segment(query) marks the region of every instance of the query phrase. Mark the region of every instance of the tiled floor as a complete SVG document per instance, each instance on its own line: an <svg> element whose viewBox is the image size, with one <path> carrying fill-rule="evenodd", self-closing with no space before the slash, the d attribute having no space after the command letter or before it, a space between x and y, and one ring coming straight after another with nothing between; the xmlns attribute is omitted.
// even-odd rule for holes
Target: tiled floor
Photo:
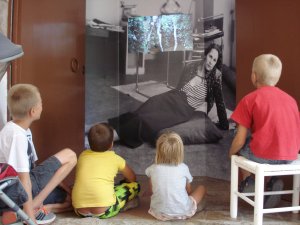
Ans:
<svg viewBox="0 0 300 225"><path fill-rule="evenodd" d="M133 225L164 224L162 225L175 224L183 224L187 225L202 224L210 224L244 225L253 224L253 209L247 204L242 201L239 202L239 210L237 219L230 218L230 183L231 182L204 177L195 177L192 185L204 184L207 189L207 201L206 208L189 219L184 221L161 222L156 220L147 213L150 202L150 198L147 187L148 182L146 176L138 176L139 181L141 182L142 190L140 194L140 204L138 208L132 209L122 213L113 218L105 220L101 220L94 218L88 218L80 219L73 213L60 214L57 219L52 225L65 225L69 224L75 225L110 224L115 225L120 224ZM264 224L277 225L293 225L300 224L300 214L294 214L290 212L283 213L269 214L264 216ZM282 201L281 204L290 204L286 201Z"/></svg>
<svg viewBox="0 0 300 225"><path fill-rule="evenodd" d="M249 225L253 224L253 208L242 201L239 201L239 210L237 219L232 219L230 216L230 182L206 177L194 177L193 186L201 184L205 185L207 189L206 202L206 206L204 210L196 214L190 219L182 221L176 221L162 222L155 219L147 213L150 203L150 197L148 189L148 180L146 176L138 176L138 179L141 184L140 203L138 207L119 214L113 218L102 220L95 218L79 218L74 212L70 212L61 214L57 214L57 218L51 225L153 225L168 225L172 224L179 225L194 225L198 224L207 225ZM268 214L264 216L264 225L300 225L300 214L294 214L291 212ZM292 203L282 199L281 205L287 205Z"/></svg>

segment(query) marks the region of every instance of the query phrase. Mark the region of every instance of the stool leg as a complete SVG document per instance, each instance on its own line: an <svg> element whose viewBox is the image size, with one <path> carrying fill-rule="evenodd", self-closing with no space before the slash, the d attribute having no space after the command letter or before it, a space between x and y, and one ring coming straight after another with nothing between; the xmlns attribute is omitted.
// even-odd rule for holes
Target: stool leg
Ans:
<svg viewBox="0 0 300 225"><path fill-rule="evenodd" d="M231 218L237 218L238 196L236 194L236 193L238 190L238 167L235 162L235 160L237 156L233 155L231 158L231 184L230 201L230 214Z"/></svg>
<svg viewBox="0 0 300 225"><path fill-rule="evenodd" d="M264 193L264 173L263 166L261 165L259 166L257 166L255 177L255 186L254 213L254 225L262 225L263 219L263 211Z"/></svg>
<svg viewBox="0 0 300 225"><path fill-rule="evenodd" d="M297 174L293 176L293 191L292 202L292 206L299 206L299 199L300 183L300 175L298 174ZM297 213L300 211L296 210L294 211L293 212L293 213Z"/></svg>

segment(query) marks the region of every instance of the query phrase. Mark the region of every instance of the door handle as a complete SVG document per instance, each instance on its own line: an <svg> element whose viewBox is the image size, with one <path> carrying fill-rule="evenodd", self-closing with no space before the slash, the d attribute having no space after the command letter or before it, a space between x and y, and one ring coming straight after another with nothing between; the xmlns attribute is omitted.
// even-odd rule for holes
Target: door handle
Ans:
<svg viewBox="0 0 300 225"><path fill-rule="evenodd" d="M83 65L82 68L82 74L85 75L85 65Z"/></svg>
<svg viewBox="0 0 300 225"><path fill-rule="evenodd" d="M79 63L77 59L76 58L72 58L70 64L71 71L74 73L77 73L79 69Z"/></svg>

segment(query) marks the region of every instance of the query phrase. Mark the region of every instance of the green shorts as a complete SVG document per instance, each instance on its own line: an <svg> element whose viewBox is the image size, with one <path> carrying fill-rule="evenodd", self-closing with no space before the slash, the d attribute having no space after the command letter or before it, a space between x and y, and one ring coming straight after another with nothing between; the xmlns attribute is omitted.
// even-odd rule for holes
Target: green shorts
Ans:
<svg viewBox="0 0 300 225"><path fill-rule="evenodd" d="M115 192L116 196L116 203L108 208L104 213L99 215L87 214L87 215L80 213L76 210L76 214L77 214L82 217L96 217L102 219L110 218L111 217L116 216L125 205L126 203L136 197L140 191L140 186L137 182L133 182L131 183L123 183L114 187Z"/></svg>

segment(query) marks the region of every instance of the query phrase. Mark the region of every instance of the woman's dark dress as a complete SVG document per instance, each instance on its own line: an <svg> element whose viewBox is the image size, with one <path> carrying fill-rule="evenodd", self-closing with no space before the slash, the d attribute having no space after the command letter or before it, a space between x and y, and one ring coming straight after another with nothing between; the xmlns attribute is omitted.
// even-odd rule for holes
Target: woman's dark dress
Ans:
<svg viewBox="0 0 300 225"><path fill-rule="evenodd" d="M163 129L174 126L174 125L188 121L192 116L195 110L188 104L186 96L184 92L180 91L182 87L194 77L197 73L198 67L204 64L192 63L185 66L182 77L176 89L151 97L134 112L129 112L108 120L109 124L114 127L118 134L121 142L132 148L138 147L140 145L144 142L149 142L154 145L158 132ZM218 118L219 118L219 127L223 129L228 129L229 124L228 123L226 111L222 93L222 85L221 74L219 70L215 69L206 75L207 85L207 95L206 99L207 105L207 114L211 109L215 101L216 102Z"/></svg>

